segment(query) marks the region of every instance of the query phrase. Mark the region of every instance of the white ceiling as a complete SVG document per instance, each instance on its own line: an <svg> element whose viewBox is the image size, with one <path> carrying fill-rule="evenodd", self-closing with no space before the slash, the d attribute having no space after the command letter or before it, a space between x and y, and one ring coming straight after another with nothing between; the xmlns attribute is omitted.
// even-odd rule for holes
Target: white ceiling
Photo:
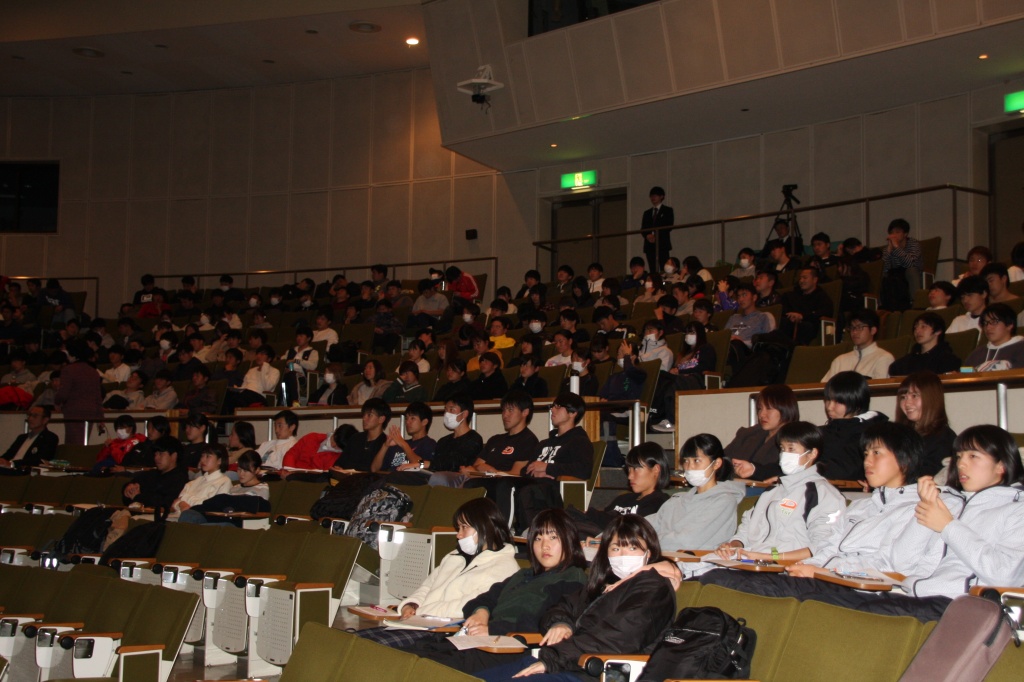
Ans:
<svg viewBox="0 0 1024 682"><path fill-rule="evenodd" d="M162 2L131 0L4 0L0 8L0 96L73 96L202 90L311 81L430 66L420 0L175 0ZM452 144L452 149L500 171L524 169L681 147L794 127L953 95L1020 78L1024 72L1024 21L1015 21L880 53L721 88ZM369 21L383 26L379 34L358 34L348 28L353 21ZM83 58L71 50L85 46L107 53L102 59ZM493 107L513 106L507 89L493 97ZM421 45L411 48L404 42L408 36L420 37ZM976 59L981 52L991 55L986 61Z"/></svg>
<svg viewBox="0 0 1024 682"><path fill-rule="evenodd" d="M0 96L67 96L182 91L268 85L326 79L429 66L420 2L413 0L191 0L154 1L122 0L5 0L0 8ZM348 29L353 21L367 21L381 25L381 32L363 35ZM104 58L86 58L72 53L78 47L88 47L106 53ZM413 36L423 41L416 48L407 46L404 39Z"/></svg>

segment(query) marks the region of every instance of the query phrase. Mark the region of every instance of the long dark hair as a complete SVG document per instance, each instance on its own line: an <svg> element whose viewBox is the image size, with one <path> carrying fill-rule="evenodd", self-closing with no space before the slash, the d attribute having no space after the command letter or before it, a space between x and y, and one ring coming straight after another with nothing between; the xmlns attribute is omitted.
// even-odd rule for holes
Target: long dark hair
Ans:
<svg viewBox="0 0 1024 682"><path fill-rule="evenodd" d="M626 514L614 518L601 534L601 543L597 553L592 562L586 587L589 602L601 595L607 586L620 580L612 571L608 558L608 549L612 539L617 538L620 544L627 544L638 547L645 547L649 553L648 564L656 563L662 560L661 548L656 532L647 520L635 514Z"/></svg>
<svg viewBox="0 0 1024 682"><path fill-rule="evenodd" d="M1012 435L1000 427L993 425L976 425L966 429L958 435L953 444L953 449L957 456L951 458L947 476L948 485L955 490L962 491L957 466L959 453L972 450L986 453L1004 466L1004 475L999 485L1007 486L1022 482L1024 475L1024 468L1017 445Z"/></svg>
<svg viewBox="0 0 1024 682"><path fill-rule="evenodd" d="M574 566L581 568L586 568L586 561L581 548L579 536L576 526L566 512L560 508L550 508L542 511L536 515L530 526L527 536L530 563L534 574L539 575L545 571L533 552L533 544L538 535L551 531L555 533L561 543L562 555L559 564L551 570L556 571L561 571Z"/></svg>
<svg viewBox="0 0 1024 682"><path fill-rule="evenodd" d="M684 338L680 345L680 357L686 357L695 353L707 344L707 340L706 331L703 325L694 321L687 323L683 330ZM685 343L685 335L692 332L696 335L696 344L691 348Z"/></svg>
<svg viewBox="0 0 1024 682"><path fill-rule="evenodd" d="M508 526L508 520L504 518L494 501L489 498L481 497L466 502L456 510L453 516L453 526L458 526L460 521L471 526L478 534L478 553L487 550L500 550L507 544L513 542Z"/></svg>
<svg viewBox="0 0 1024 682"><path fill-rule="evenodd" d="M250 423L242 421L234 424L233 429L237 436L238 440L243 447L252 450L256 449L255 429Z"/></svg>

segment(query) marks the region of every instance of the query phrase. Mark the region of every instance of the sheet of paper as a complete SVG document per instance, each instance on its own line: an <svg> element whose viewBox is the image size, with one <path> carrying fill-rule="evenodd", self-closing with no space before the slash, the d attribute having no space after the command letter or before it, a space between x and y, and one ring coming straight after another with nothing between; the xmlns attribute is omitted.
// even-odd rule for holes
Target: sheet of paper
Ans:
<svg viewBox="0 0 1024 682"><path fill-rule="evenodd" d="M387 619L382 622L384 626L398 629L427 630L461 624L463 619L450 619L445 617L433 616L425 616L415 615L411 617L403 620L395 619Z"/></svg>
<svg viewBox="0 0 1024 682"><path fill-rule="evenodd" d="M523 649L525 644L511 637L505 636L469 636L463 635L449 637L448 641L452 643L458 650L465 650L486 647L500 649Z"/></svg>

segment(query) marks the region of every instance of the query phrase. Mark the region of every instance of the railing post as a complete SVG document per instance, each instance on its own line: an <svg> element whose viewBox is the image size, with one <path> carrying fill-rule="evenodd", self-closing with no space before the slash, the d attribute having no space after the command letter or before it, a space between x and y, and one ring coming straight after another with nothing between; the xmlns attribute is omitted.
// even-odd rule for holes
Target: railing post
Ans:
<svg viewBox="0 0 1024 682"><path fill-rule="evenodd" d="M997 418L998 426L1004 430L1008 430L1008 412L1007 407L1008 389L1005 383L1001 382L997 384Z"/></svg>
<svg viewBox="0 0 1024 682"><path fill-rule="evenodd" d="M725 244L725 240L726 224L724 220L720 222L720 254L719 258L722 260L726 260Z"/></svg>
<svg viewBox="0 0 1024 682"><path fill-rule="evenodd" d="M748 411L749 425L753 426L757 424L757 416L756 395L751 395L749 398L749 404Z"/></svg>
<svg viewBox="0 0 1024 682"><path fill-rule="evenodd" d="M89 436L91 429L91 425L89 420L84 420L84 428L83 445L88 445Z"/></svg>
<svg viewBox="0 0 1024 682"><path fill-rule="evenodd" d="M630 446L633 447L640 445L641 439L641 405L639 399L633 403L631 412L630 429Z"/></svg>
<svg viewBox="0 0 1024 682"><path fill-rule="evenodd" d="M957 256L956 258L958 243L958 196L956 186L950 188L952 197L952 261L952 268L955 277L957 270ZM937 274L935 279L938 279Z"/></svg>

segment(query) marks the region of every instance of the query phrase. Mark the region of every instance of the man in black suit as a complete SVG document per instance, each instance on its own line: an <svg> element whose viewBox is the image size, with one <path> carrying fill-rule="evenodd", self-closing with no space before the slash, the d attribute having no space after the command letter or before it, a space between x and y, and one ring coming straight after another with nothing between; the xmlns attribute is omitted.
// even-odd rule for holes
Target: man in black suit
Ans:
<svg viewBox="0 0 1024 682"><path fill-rule="evenodd" d="M653 231L652 228L675 225L674 213L672 208L664 205L665 192L663 188L656 186L650 189L650 199L653 207L645 211L643 215L641 228L644 241L643 249L647 260L650 272L661 272L663 264L670 254L671 248L670 230Z"/></svg>
<svg viewBox="0 0 1024 682"><path fill-rule="evenodd" d="M0 474L20 473L19 469L24 469L26 474L29 467L38 465L42 460L52 460L55 456L58 443L58 437L47 429L51 414L51 407L39 405L31 407L27 412L26 419L28 426L28 432L20 435L16 438L6 452L0 455Z"/></svg>

